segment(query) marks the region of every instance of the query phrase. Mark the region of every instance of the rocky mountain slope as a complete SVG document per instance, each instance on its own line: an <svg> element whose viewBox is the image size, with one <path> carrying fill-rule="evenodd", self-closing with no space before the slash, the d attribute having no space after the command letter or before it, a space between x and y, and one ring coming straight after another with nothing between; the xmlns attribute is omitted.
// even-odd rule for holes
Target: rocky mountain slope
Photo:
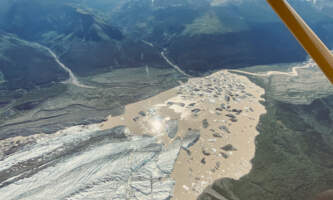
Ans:
<svg viewBox="0 0 333 200"><path fill-rule="evenodd" d="M4 80L5 82L0 85L0 90L3 89L13 90L16 89L27 89L32 88L38 86L49 86L53 82L58 82L66 80L68 78L68 74L62 70L49 53L44 49L34 43L30 42L20 39L14 35L0 32L0 70L4 75Z"/></svg>
<svg viewBox="0 0 333 200"><path fill-rule="evenodd" d="M140 41L126 38L120 29L108 23L94 13L86 9L82 9L78 6L70 2L62 1L42 1L38 0L30 1L21 0L16 2L11 3L4 15L0 28L7 32L12 33L25 40L37 42L53 49L68 66L76 73L80 75L84 75L95 74L107 71L113 68L149 65L157 62L162 63L158 50L153 50Z"/></svg>
<svg viewBox="0 0 333 200"><path fill-rule="evenodd" d="M176 64L183 67L188 72L194 74L198 72L220 68L242 67L257 64L264 64L280 62L300 61L305 59L305 53L295 40L265 2L261 0L231 1L178 1L166 2L161 0L151 1L128 1L124 3L119 3L114 11L114 3L109 5L102 1L96 1L109 9L102 12L108 17L111 22L123 28L126 33L134 35L161 47L168 48L170 56ZM332 46L332 40L329 36L333 32L329 26L332 16L310 2L294 0L292 4L306 19L329 45Z"/></svg>
<svg viewBox="0 0 333 200"><path fill-rule="evenodd" d="M0 17L0 29L16 34L24 39L38 41L54 49L75 72L85 76L91 74L104 72L112 68L133 66L150 65L160 67L165 64L159 57L160 48L168 48L168 54L175 63L182 67L189 73L197 75L208 70L214 70L218 68L235 68L257 64L267 64L281 62L301 61L305 59L306 54L287 30L281 23L267 4L262 0L224 1L212 0L201 0L189 1L175 0L171 1L157 0L138 0L115 1L98 0L93 2L84 0L56 1L52 0L47 1L35 0L31 1L21 0L15 2L7 1L2 1L2 13ZM332 15L328 12L330 4L325 1L312 2L299 0L290 1L314 28L329 46L333 46L331 35L333 31L332 24ZM142 40L147 41L155 46L145 45Z"/></svg>

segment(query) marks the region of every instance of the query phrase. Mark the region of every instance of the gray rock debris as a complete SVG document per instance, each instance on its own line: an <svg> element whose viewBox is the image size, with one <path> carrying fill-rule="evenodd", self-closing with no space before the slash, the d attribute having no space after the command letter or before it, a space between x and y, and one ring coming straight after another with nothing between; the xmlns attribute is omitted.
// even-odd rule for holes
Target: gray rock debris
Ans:
<svg viewBox="0 0 333 200"><path fill-rule="evenodd" d="M226 95L225 96L225 100L226 102L230 102L230 96Z"/></svg>
<svg viewBox="0 0 333 200"><path fill-rule="evenodd" d="M193 108L192 113L196 114L200 112L201 110L197 108L198 109L194 109Z"/></svg>
<svg viewBox="0 0 333 200"><path fill-rule="evenodd" d="M214 137L218 138L222 138L222 135L219 133L214 132L213 135Z"/></svg>
<svg viewBox="0 0 333 200"><path fill-rule="evenodd" d="M189 148L195 144L200 138L200 131L198 130L189 130L185 136L182 141L182 148L186 149L184 150L189 150Z"/></svg>
<svg viewBox="0 0 333 200"><path fill-rule="evenodd" d="M242 110L238 109L232 109L232 112L236 113L238 116L241 112L242 114Z"/></svg>
<svg viewBox="0 0 333 200"><path fill-rule="evenodd" d="M221 147L222 150L229 151L237 151L237 150L233 145L229 144L223 147Z"/></svg>
<svg viewBox="0 0 333 200"><path fill-rule="evenodd" d="M178 129L178 121L176 120L168 120L166 123L166 131L169 137L169 138L173 138L177 135Z"/></svg>
<svg viewBox="0 0 333 200"><path fill-rule="evenodd" d="M227 117L232 118L236 118L236 116L232 114L228 113L230 114L226 114Z"/></svg>
<svg viewBox="0 0 333 200"><path fill-rule="evenodd" d="M147 116L145 115L147 114L143 111L140 111L139 114L143 117Z"/></svg>
<svg viewBox="0 0 333 200"><path fill-rule="evenodd" d="M230 121L235 122L237 122L238 121L235 115L231 114L227 114L226 116L230 118Z"/></svg>
<svg viewBox="0 0 333 200"><path fill-rule="evenodd" d="M227 133L231 133L227 127L223 125L219 127L220 130L226 132Z"/></svg>
<svg viewBox="0 0 333 200"><path fill-rule="evenodd" d="M226 105L224 103L220 105L220 108L224 110L227 109Z"/></svg>
<svg viewBox="0 0 333 200"><path fill-rule="evenodd" d="M167 105L172 106L172 105L176 105L181 107L185 107L185 104L184 103L176 102L167 102Z"/></svg>
<svg viewBox="0 0 333 200"><path fill-rule="evenodd" d="M218 111L222 112L224 110L221 108L216 108L216 111Z"/></svg>
<svg viewBox="0 0 333 200"><path fill-rule="evenodd" d="M225 153L224 152L220 152L220 156L226 159L228 159L229 156Z"/></svg>
<svg viewBox="0 0 333 200"><path fill-rule="evenodd" d="M204 128L208 128L209 124L207 119L204 119L202 122L203 129Z"/></svg>
<svg viewBox="0 0 333 200"><path fill-rule="evenodd" d="M202 152L205 156L210 156L211 154L208 149L204 148L203 147Z"/></svg>
<svg viewBox="0 0 333 200"><path fill-rule="evenodd" d="M111 133L111 136L114 138L125 138L130 135L130 129L125 126L117 126L109 130L102 131L100 134L101 135L103 135L103 133L107 133L105 134Z"/></svg>

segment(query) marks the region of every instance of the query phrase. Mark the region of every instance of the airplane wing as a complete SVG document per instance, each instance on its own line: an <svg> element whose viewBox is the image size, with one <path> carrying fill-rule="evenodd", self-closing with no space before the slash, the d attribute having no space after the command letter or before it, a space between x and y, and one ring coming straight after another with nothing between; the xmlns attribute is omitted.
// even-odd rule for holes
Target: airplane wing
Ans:
<svg viewBox="0 0 333 200"><path fill-rule="evenodd" d="M312 58L313 58L324 73L333 85L333 55L331 52L314 32L299 15L286 0L266 0L272 7L286 25L296 38L299 42Z"/></svg>

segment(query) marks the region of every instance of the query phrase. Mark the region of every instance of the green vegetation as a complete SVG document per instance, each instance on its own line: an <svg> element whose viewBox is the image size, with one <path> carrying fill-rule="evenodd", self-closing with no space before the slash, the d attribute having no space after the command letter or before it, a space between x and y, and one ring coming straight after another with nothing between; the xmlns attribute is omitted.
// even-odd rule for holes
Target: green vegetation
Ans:
<svg viewBox="0 0 333 200"><path fill-rule="evenodd" d="M190 24L187 24L182 34L185 35L193 36L205 34L208 35L213 34L222 34L236 32L243 31L247 29L248 29L248 27L245 23L239 22L235 23L233 18L227 15L222 14L224 13L218 15L214 12L209 12L197 18Z"/></svg>
<svg viewBox="0 0 333 200"><path fill-rule="evenodd" d="M10 91L6 90L0 90L0 105L9 105L11 112L8 112L8 107L0 107L0 125L5 122L16 118L23 115L25 112L30 111L36 108L44 102L49 99L54 98L63 94L67 90L67 86L63 84L53 84L52 86L43 88L37 88L29 91L21 90Z"/></svg>
<svg viewBox="0 0 333 200"><path fill-rule="evenodd" d="M209 13L205 15L197 18L197 19L194 20L192 24L186 25L186 27L183 33L185 35L189 35L191 36L203 34L216 34L229 32L233 31L228 27L224 27L219 19L216 15L212 13Z"/></svg>
<svg viewBox="0 0 333 200"><path fill-rule="evenodd" d="M287 72L291 72L295 64L293 63L285 63L281 64L265 65L260 65L247 67L240 69L243 71L251 72L256 73L263 73L271 71Z"/></svg>

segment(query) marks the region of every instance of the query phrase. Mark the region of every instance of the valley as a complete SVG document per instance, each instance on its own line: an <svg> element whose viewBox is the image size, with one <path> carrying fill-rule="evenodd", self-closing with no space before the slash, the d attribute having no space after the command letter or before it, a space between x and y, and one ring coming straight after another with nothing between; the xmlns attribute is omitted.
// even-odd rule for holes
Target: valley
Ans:
<svg viewBox="0 0 333 200"><path fill-rule="evenodd" d="M54 200L63 199L146 199L259 200L303 199L313 200L314 195L332 187L333 123L333 89L322 73L269 7L260 0L221 1L217 0L95 0L1 0L0 8L0 199ZM333 48L332 4L325 0L310 1L300 0L288 0L329 47Z"/></svg>

